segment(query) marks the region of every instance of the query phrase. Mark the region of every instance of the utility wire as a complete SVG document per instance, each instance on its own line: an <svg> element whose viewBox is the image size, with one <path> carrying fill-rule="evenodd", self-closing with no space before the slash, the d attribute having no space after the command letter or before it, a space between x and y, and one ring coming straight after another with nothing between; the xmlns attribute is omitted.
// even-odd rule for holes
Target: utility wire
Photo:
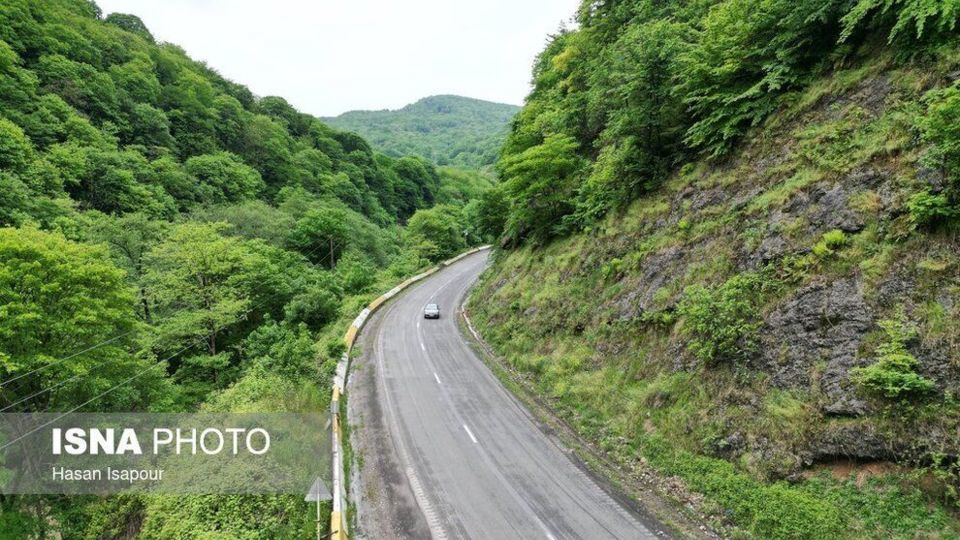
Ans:
<svg viewBox="0 0 960 540"><path fill-rule="evenodd" d="M136 332L138 330L134 329L115 336L77 352L73 353L68 356L44 365L26 373L21 374L0 383L1 388L24 377L31 375L43 370L63 363L69 360L113 342Z"/></svg>
<svg viewBox="0 0 960 540"><path fill-rule="evenodd" d="M58 421L66 416L75 412L81 408L101 398L119 388L129 383L166 362L172 359L200 343L199 339L198 341L187 346L170 356L158 361L149 367L139 372L120 383L106 390L69 410L50 421L39 426L0 446L1 451L32 434Z"/></svg>
<svg viewBox="0 0 960 540"><path fill-rule="evenodd" d="M97 349L103 346L135 333L137 329L133 329L112 337L69 355L60 359L11 378L5 381L0 381L0 390L11 383L44 370L61 364L79 356ZM303 256L309 261L311 256L321 249L328 249L329 245L319 245ZM318 265L324 265L329 257L327 253ZM335 249L341 247L345 241L340 241L335 244Z"/></svg>
<svg viewBox="0 0 960 540"><path fill-rule="evenodd" d="M61 364L71 359L96 349L135 332L134 329L106 340L51 363L39 367L31 371L17 376L1 383L0 388L15 381L53 366ZM54 385L43 389L8 405L0 409L0 413L4 412L19 404L61 387L74 380L81 378L85 374L77 374ZM257 309L264 306L268 301L263 300L240 315L231 324L235 324ZM309 261L310 256L321 249L327 249L329 245L318 245L304 257ZM164 360L170 360L197 344L195 343ZM107 360L94 365L91 369L99 368L111 360ZM335 243L335 248L341 247L345 241ZM226 328L227 324L220 328Z"/></svg>

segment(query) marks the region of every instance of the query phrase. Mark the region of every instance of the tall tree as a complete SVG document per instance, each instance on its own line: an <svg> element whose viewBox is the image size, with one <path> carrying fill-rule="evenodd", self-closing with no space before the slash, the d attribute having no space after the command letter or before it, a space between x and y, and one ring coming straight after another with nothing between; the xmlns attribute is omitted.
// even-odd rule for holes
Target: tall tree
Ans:
<svg viewBox="0 0 960 540"><path fill-rule="evenodd" d="M161 345L165 347L182 345L202 337L211 356L218 353L218 336L224 329L237 323L250 306L250 299L244 284L245 272L257 264L257 258L244 245L240 239L220 235L227 225L187 223L175 227L165 241L156 246L147 256L147 271L144 279L155 299Z"/></svg>

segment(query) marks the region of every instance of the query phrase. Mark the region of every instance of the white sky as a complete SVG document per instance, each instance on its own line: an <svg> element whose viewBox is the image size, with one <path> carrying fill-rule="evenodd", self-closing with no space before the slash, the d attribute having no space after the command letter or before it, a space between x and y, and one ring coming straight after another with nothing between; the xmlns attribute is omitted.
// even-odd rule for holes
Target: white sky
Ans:
<svg viewBox="0 0 960 540"><path fill-rule="evenodd" d="M247 85L256 95L281 95L302 111L321 116L332 116L348 110L398 108L428 95L453 94L519 105L528 92L533 57L544 47L547 37L572 17L580 0L97 0L104 13L121 12L138 15L157 39L181 45L194 59L202 60L229 79Z"/></svg>

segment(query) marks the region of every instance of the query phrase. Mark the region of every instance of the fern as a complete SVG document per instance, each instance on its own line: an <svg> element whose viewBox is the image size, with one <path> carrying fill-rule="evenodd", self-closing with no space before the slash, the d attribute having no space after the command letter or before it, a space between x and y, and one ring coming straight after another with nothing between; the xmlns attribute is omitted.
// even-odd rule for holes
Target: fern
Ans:
<svg viewBox="0 0 960 540"><path fill-rule="evenodd" d="M844 43L873 13L881 16L896 15L896 22L890 32L888 41L893 42L903 31L916 30L915 39L920 40L931 30L941 32L954 30L960 15L960 0L861 0L841 20L843 30L840 41Z"/></svg>
<svg viewBox="0 0 960 540"><path fill-rule="evenodd" d="M869 393L876 396L892 400L902 400L927 394L935 390L935 384L915 372L920 362L909 351L906 344L917 337L916 327L908 322L902 310L898 310L896 319L883 320L879 323L885 334L886 340L876 348L876 362L866 367L851 369L850 374L851 379Z"/></svg>

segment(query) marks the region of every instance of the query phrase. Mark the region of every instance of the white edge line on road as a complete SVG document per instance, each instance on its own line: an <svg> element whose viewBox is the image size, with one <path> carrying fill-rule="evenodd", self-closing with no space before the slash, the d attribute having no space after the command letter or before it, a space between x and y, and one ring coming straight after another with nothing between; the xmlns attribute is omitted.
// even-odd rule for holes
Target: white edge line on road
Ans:
<svg viewBox="0 0 960 540"><path fill-rule="evenodd" d="M473 443L477 444L479 442L466 424L463 424L463 427L470 438L473 442Z"/></svg>
<svg viewBox="0 0 960 540"><path fill-rule="evenodd" d="M435 371L433 374L435 379L437 383L438 384L442 384L439 377Z"/></svg>

